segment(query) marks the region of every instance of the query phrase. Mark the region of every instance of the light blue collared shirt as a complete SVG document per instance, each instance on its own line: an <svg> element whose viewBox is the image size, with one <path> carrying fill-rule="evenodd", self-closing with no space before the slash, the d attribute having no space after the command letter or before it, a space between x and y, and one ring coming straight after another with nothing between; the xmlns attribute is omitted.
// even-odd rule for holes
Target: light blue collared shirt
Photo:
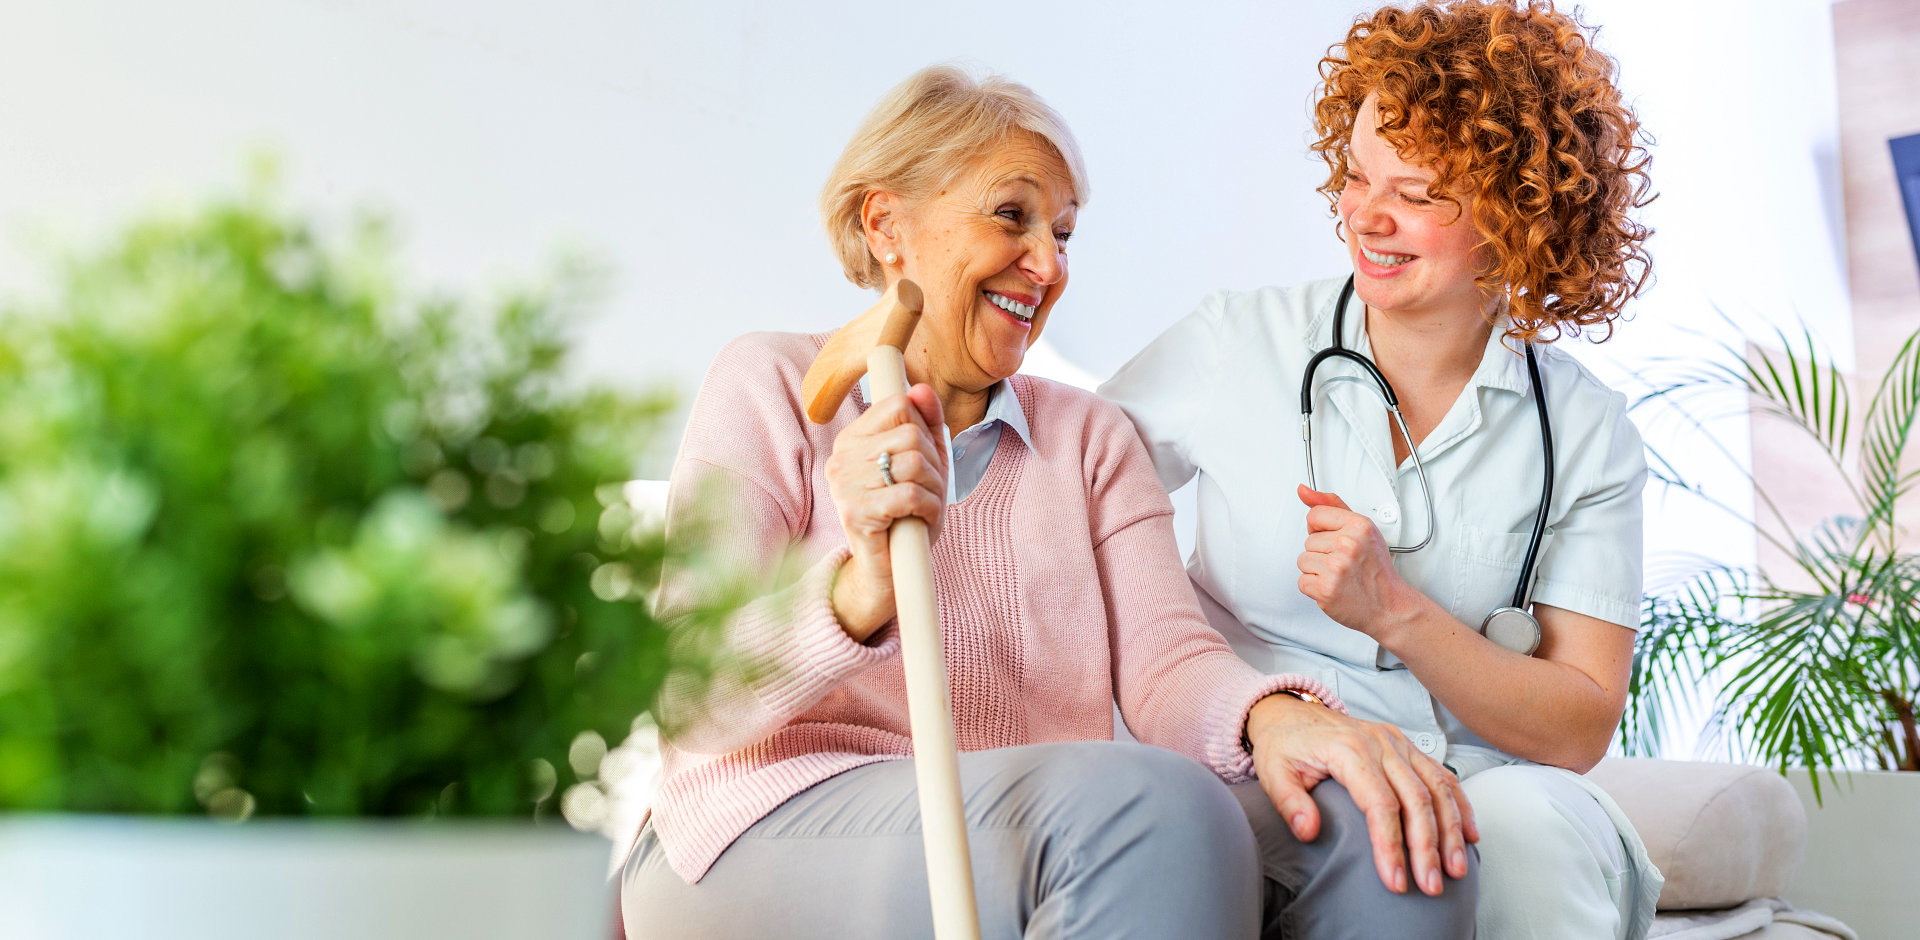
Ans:
<svg viewBox="0 0 1920 940"><path fill-rule="evenodd" d="M1024 443L1031 447L1030 429L1022 406L1006 381L1002 380L990 388L987 407L981 421L953 436L942 426L942 442L947 452L950 471L948 482L947 502L951 504L966 499L984 477L997 447L1003 427L1012 429ZM872 397L867 378L863 376L859 383L861 400L871 403Z"/></svg>

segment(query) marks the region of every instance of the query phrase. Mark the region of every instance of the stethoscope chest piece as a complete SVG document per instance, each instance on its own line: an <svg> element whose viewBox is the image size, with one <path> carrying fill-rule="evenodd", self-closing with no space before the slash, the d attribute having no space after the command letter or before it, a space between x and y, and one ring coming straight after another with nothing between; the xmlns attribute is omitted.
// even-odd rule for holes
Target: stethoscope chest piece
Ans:
<svg viewBox="0 0 1920 940"><path fill-rule="evenodd" d="M1525 555L1509 605L1495 609L1483 620L1479 632L1499 646L1531 657L1542 640L1538 621L1526 610L1528 591L1552 504L1555 465L1552 432L1545 394L1533 345L1525 344L1526 365L1539 423L1544 469L1542 491ZM1329 358L1346 359L1358 366L1375 382L1404 440L1412 442L1399 408L1398 398L1384 374L1365 356L1343 346L1344 314L1354 293L1355 279L1349 276L1334 306L1331 345L1310 357L1302 373L1300 397L1301 426L1309 488L1319 489L1313 466L1312 420L1314 370ZM1414 552L1426 546L1433 537L1435 515L1432 495L1417 446L1409 450L1426 504L1428 526L1426 538L1411 547L1388 546L1392 553Z"/></svg>
<svg viewBox="0 0 1920 940"><path fill-rule="evenodd" d="M1531 614L1517 607L1508 606L1495 609L1484 619L1480 631L1487 639L1504 648L1530 657L1540 644L1541 632L1537 622Z"/></svg>

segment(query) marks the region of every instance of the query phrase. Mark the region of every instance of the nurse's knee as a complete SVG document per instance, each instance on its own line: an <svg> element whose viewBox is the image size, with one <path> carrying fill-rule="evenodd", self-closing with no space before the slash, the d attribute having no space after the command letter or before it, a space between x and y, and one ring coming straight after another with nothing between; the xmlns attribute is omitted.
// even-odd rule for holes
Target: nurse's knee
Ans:
<svg viewBox="0 0 1920 940"><path fill-rule="evenodd" d="M1629 857L1611 820L1588 793L1561 772L1542 767L1514 766L1489 769L1463 782L1481 834L1481 846L1493 868L1490 894L1504 894L1524 889L1543 877L1563 884L1587 875L1596 892L1607 879L1618 879L1629 867Z"/></svg>
<svg viewBox="0 0 1920 940"><path fill-rule="evenodd" d="M1463 783L1484 845L1520 845L1540 842L1546 837L1572 828L1574 824L1556 804L1551 772L1524 766L1495 767L1467 778Z"/></svg>

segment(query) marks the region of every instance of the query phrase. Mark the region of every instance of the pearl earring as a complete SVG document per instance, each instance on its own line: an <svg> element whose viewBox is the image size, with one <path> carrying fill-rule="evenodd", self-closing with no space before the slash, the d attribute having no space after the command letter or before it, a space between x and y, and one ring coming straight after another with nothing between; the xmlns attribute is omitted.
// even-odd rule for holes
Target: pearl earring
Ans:
<svg viewBox="0 0 1920 940"><path fill-rule="evenodd" d="M892 251L886 254L883 260L885 265L892 265L898 262L898 255Z"/></svg>

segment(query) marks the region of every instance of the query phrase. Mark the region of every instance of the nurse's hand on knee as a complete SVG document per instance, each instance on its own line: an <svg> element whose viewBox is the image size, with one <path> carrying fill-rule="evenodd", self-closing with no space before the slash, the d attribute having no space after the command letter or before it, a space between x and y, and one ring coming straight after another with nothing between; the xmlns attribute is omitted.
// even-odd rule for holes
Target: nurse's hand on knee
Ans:
<svg viewBox="0 0 1920 940"><path fill-rule="evenodd" d="M1396 726L1351 718L1283 694L1259 702L1249 716L1248 734L1260 783L1297 838L1309 843L1319 836L1320 812L1309 791L1323 780L1332 779L1344 785L1365 816L1377 872L1383 884L1398 894L1414 886L1432 896L1443 891L1442 872L1457 879L1467 875L1466 843L1478 838L1471 811L1456 777L1412 746Z"/></svg>

